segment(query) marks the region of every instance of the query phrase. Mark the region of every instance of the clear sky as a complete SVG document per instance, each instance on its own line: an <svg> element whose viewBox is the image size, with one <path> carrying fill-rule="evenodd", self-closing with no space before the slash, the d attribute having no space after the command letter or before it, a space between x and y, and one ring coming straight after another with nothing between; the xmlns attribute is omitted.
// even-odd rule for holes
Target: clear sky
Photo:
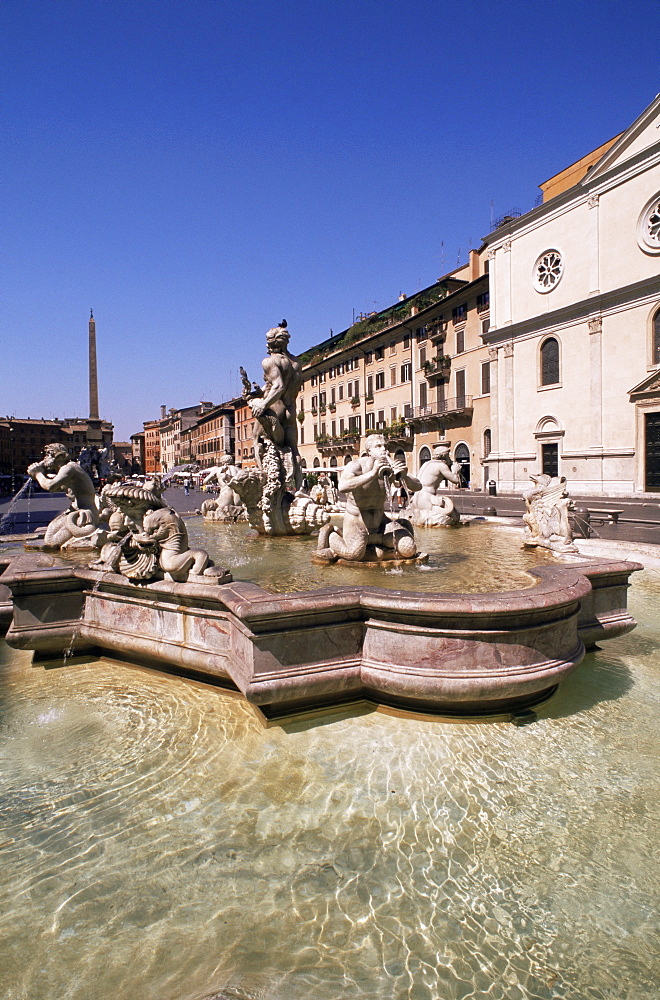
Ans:
<svg viewBox="0 0 660 1000"><path fill-rule="evenodd" d="M654 0L524 2L515 0L49 0L4 0L0 5L0 192L0 323L3 367L0 414L39 417L87 415L87 319L93 306L97 325L100 409L121 441L159 414L159 406L189 406L203 398L219 402L239 392L238 365L259 379L265 330L286 317L295 353L350 325L354 313L383 308L454 268L491 228L491 217L534 207L539 183L629 126L660 90L656 39L660 9Z"/></svg>

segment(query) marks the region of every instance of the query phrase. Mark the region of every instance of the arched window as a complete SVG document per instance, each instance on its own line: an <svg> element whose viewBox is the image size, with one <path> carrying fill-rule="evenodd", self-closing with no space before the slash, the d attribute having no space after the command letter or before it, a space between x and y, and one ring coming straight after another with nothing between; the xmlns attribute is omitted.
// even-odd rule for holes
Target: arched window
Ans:
<svg viewBox="0 0 660 1000"><path fill-rule="evenodd" d="M337 467L337 460L336 456L331 456L330 461L330 467L334 468Z"/></svg>
<svg viewBox="0 0 660 1000"><path fill-rule="evenodd" d="M542 386L558 384L560 380L559 347L559 343L555 338L549 337L543 342L540 352L540 383Z"/></svg>
<svg viewBox="0 0 660 1000"><path fill-rule="evenodd" d="M419 460L420 466L427 462L431 459L431 453L428 447L424 446L420 451Z"/></svg>
<svg viewBox="0 0 660 1000"><path fill-rule="evenodd" d="M313 466L315 469L320 467L320 460L318 457L314 459Z"/></svg>
<svg viewBox="0 0 660 1000"><path fill-rule="evenodd" d="M652 352L653 364L656 365L660 364L660 309L658 309L653 320L653 341Z"/></svg>
<svg viewBox="0 0 660 1000"><path fill-rule="evenodd" d="M348 454L344 456L344 465L348 465L352 460L352 455Z"/></svg>
<svg viewBox="0 0 660 1000"><path fill-rule="evenodd" d="M492 445L492 437L490 428L486 428L483 433L483 456L486 457L490 454Z"/></svg>
<svg viewBox="0 0 660 1000"><path fill-rule="evenodd" d="M405 463L406 460L404 451L400 449L396 451L394 456L395 460L400 461Z"/></svg>

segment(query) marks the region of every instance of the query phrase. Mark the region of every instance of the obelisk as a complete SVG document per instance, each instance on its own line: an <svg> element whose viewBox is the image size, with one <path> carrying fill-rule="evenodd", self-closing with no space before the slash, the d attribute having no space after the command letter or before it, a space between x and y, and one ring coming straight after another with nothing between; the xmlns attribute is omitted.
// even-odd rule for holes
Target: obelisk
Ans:
<svg viewBox="0 0 660 1000"><path fill-rule="evenodd" d="M96 340L96 331L93 310L90 309L89 330L89 412L87 440L90 446L102 447L103 441L101 422L99 415L97 367Z"/></svg>

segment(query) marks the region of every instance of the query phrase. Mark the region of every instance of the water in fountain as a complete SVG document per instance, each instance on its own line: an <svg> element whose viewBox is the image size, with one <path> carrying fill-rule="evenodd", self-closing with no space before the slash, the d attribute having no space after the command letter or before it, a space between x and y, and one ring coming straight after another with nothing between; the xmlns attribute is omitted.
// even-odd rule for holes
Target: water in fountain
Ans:
<svg viewBox="0 0 660 1000"><path fill-rule="evenodd" d="M29 655L4 649L0 681L0 770L3 775L0 835L6 860L0 878L3 995L12 1000L29 997L108 1000L131 995L150 1000L200 1000L204 997L275 1000L426 1000L487 997L496 1000L591 1000L656 1000L659 951L656 921L658 876L649 861L655 850L660 813L657 786L660 573L647 570L633 577L630 602L640 628L593 653L539 712L539 721L522 729L505 724L445 724L376 712L264 729L243 701L193 681L140 670L105 659L56 670L33 669Z"/></svg>
<svg viewBox="0 0 660 1000"><path fill-rule="evenodd" d="M271 538L257 535L245 524L206 522L201 518L190 518L186 522L191 546L205 548L217 564L229 568L235 580L254 582L273 592L305 591L343 585L374 586L397 590L458 592L473 593L526 588L537 582L529 576L528 570L555 560L545 549L522 549L520 532L484 522L474 522L471 526L458 529L416 528L415 533L419 549L430 554L428 563L388 569L384 567L370 568L357 564L351 567L314 565L309 558L316 542L308 537Z"/></svg>
<svg viewBox="0 0 660 1000"><path fill-rule="evenodd" d="M28 503L28 509L27 507L28 519L27 525L29 533L30 513L30 502L35 486L34 480L29 476L11 500L6 512L0 518L0 536L4 535L12 525L14 511L19 501L26 497Z"/></svg>

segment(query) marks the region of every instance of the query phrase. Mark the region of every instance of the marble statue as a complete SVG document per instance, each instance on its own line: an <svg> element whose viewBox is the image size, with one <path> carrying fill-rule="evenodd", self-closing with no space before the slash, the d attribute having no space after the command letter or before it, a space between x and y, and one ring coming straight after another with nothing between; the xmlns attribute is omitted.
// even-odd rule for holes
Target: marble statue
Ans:
<svg viewBox="0 0 660 1000"><path fill-rule="evenodd" d="M265 382L262 388L250 383L245 370L241 368L244 391L244 396L260 426L255 453L258 463L262 467L268 443L273 444L287 465L287 470L298 491L302 486L302 472L298 447L298 424L296 418L296 400L302 380L301 367L296 357L289 353L288 346L290 336L285 319L278 326L270 329L266 335L268 356L262 362Z"/></svg>
<svg viewBox="0 0 660 1000"><path fill-rule="evenodd" d="M318 547L312 559L318 562L333 562L340 559L349 563L391 560L426 559L417 550L411 521L386 514L385 509L389 480L400 481L413 494L421 489L421 483L408 474L405 463L397 460L391 462L388 456L384 436L372 433L365 440L365 455L351 462L342 469L339 481L339 491L348 495L341 531L330 523L319 531Z"/></svg>
<svg viewBox="0 0 660 1000"><path fill-rule="evenodd" d="M263 388L250 381L245 370L241 368L244 391L243 396L260 426L255 451L258 469L242 470L227 483L241 498L246 507L249 523L262 535L307 534L329 521L329 514L302 492L302 471L297 443L296 399L301 383L301 369L298 360L288 352L289 333L284 319L280 325L269 330L266 335L268 355L262 363L265 379ZM290 480L295 485L296 495L286 487Z"/></svg>
<svg viewBox="0 0 660 1000"><path fill-rule="evenodd" d="M207 469L202 484L204 486L215 480L219 487L219 492L216 496L203 501L199 511L207 520L229 522L245 519L246 511L239 495L229 486L229 482L239 473L240 469L233 463L232 455L226 454L220 460L220 464Z"/></svg>
<svg viewBox="0 0 660 1000"><path fill-rule="evenodd" d="M527 508L523 518L525 524L524 547L544 547L559 553L573 553L578 551L573 541L573 536L569 521L568 512L571 502L568 496L565 477L551 477L546 474L529 475L534 485L522 494Z"/></svg>
<svg viewBox="0 0 660 1000"><path fill-rule="evenodd" d="M447 446L436 445L433 450L433 457L422 465L417 476L422 488L414 494L412 502L411 519L414 525L431 527L442 526L453 526L460 523L460 515L451 497L444 495L436 495L440 482L447 481L459 486L460 480L458 472L450 463Z"/></svg>
<svg viewBox="0 0 660 1000"><path fill-rule="evenodd" d="M163 578L177 582L202 582L208 584L229 582L231 576L225 570L215 566L205 550L190 550L186 526L181 517L162 500L160 483L153 479L141 485L126 482L113 484L103 489L103 499L114 509L109 519L110 530L98 561L92 564L93 568L118 573L132 580L146 582Z"/></svg>
<svg viewBox="0 0 660 1000"><path fill-rule="evenodd" d="M52 550L76 548L96 548L99 544L98 528L101 517L101 504L89 474L75 461L71 460L65 445L58 443L46 444L43 460L30 465L26 473L48 492L66 492L70 502L69 507L50 522L43 539L43 547Z"/></svg>
<svg viewBox="0 0 660 1000"><path fill-rule="evenodd" d="M265 462L266 468L262 470L253 468L239 470L236 476L228 484L239 496L246 509L249 523L260 535L283 535L308 534L328 523L330 515L323 507L315 503L310 496L300 493L294 494L285 490L283 481L277 479L278 469L276 463L267 452ZM270 477L268 467L271 463L275 467L270 470Z"/></svg>

